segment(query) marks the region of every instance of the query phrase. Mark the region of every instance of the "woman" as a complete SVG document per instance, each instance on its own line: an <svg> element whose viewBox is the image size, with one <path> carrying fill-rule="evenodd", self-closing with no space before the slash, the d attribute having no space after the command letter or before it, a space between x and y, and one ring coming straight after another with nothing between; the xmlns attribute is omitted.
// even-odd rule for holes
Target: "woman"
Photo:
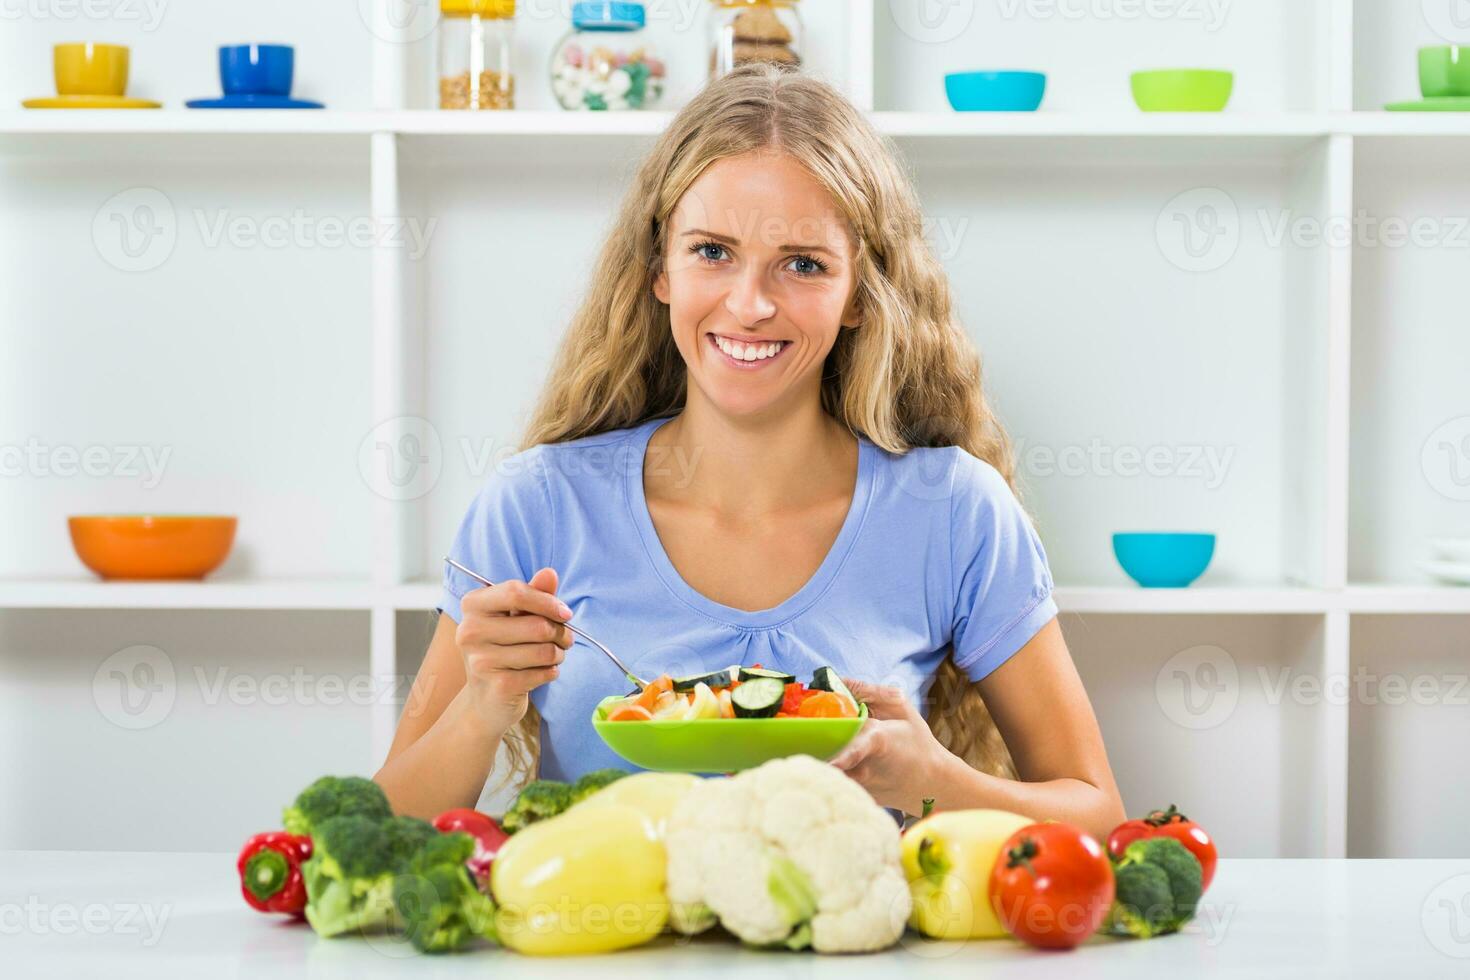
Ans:
<svg viewBox="0 0 1470 980"><path fill-rule="evenodd" d="M871 710L863 732L833 760L883 805L916 814L927 797L940 809L991 807L1072 822L1102 837L1124 816L1097 724L1058 627L1044 550L1011 489L1008 441L981 394L979 361L957 321L944 273L923 239L918 199L898 164L858 111L826 84L768 67L747 67L711 84L677 115L641 167L599 260L519 454L477 496L450 551L455 559L499 584L489 589L450 569L440 619L406 714L378 779L399 811L425 816L479 799L503 741L515 776L568 779L596 767L625 765L601 743L588 721L596 702L628 684L606 657L580 644L566 664L570 619L619 651L637 674L679 676L756 662L801 676L830 663Z"/></svg>

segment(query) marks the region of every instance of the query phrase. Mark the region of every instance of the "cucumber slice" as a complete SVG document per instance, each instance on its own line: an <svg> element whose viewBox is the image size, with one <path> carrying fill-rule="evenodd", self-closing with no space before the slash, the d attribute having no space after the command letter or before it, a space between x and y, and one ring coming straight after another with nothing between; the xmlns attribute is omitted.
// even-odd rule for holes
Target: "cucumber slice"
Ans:
<svg viewBox="0 0 1470 980"><path fill-rule="evenodd" d="M711 688L726 687L731 683L728 668L708 673L673 680L673 689L677 692L693 691L701 682Z"/></svg>
<svg viewBox="0 0 1470 980"><path fill-rule="evenodd" d="M744 681L732 691L731 696L734 713L738 718L765 718L772 717L779 711L785 695L785 683L774 677L763 677L757 676Z"/></svg>
<svg viewBox="0 0 1470 980"><path fill-rule="evenodd" d="M858 704L856 699L837 673L833 667L823 666L816 669L810 685L811 689L831 692L849 700L856 709Z"/></svg>
<svg viewBox="0 0 1470 980"><path fill-rule="evenodd" d="M739 679L744 682L760 678L775 679L784 685L795 682L795 676L784 672L763 668L752 668L740 667L739 672Z"/></svg>

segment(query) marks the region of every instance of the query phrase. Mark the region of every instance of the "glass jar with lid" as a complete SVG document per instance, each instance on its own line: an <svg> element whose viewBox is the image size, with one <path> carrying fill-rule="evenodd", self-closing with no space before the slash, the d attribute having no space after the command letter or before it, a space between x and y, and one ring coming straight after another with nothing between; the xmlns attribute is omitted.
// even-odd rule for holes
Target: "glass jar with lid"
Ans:
<svg viewBox="0 0 1470 980"><path fill-rule="evenodd" d="M798 0L710 0L712 7L709 18L711 47L710 78L718 77L740 65L755 62L769 62L794 70L800 68L803 30L797 7Z"/></svg>
<svg viewBox="0 0 1470 980"><path fill-rule="evenodd" d="M440 109L478 110L506 110L514 108L513 25L516 6L515 0L440 0L441 17L438 43L439 105Z"/></svg>
<svg viewBox="0 0 1470 980"><path fill-rule="evenodd" d="M666 79L666 63L655 55L644 30L646 19L645 8L642 2L611 2L600 0L596 2L578 2L571 7L573 29L554 49L551 61L551 78L554 95L561 107L571 110L631 110L649 108L662 97Z"/></svg>

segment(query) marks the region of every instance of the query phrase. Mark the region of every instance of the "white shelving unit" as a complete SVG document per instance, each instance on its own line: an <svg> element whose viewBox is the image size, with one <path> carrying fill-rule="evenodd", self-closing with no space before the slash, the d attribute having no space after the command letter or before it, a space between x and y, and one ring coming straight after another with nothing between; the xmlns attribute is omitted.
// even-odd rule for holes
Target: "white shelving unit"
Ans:
<svg viewBox="0 0 1470 980"><path fill-rule="evenodd" d="M1026 5L949 5L965 23L914 25L883 0L805 0L812 68L839 84L908 157L966 321L986 356L987 384L1019 447L1022 486L1048 547L1069 642L1092 695L1130 808L1186 803L1236 856L1466 854L1470 804L1401 759L1434 755L1424 737L1465 739L1467 713L1436 705L1351 704L1295 689L1397 668L1400 642L1425 651L1403 662L1442 682L1470 669L1470 591L1435 586L1415 568L1428 536L1470 535L1470 504L1423 460L1426 439L1465 415L1464 255L1449 238L1454 216L1470 214L1470 116L1376 112L1381 102L1414 95L1413 47L1436 39L1417 2L1237 0L1222 23L1031 15ZM137 847L181 793L173 774L267 770L218 835L156 834L147 846L217 847L268 819L279 799L326 766L363 771L387 751L399 705L383 696L328 716L301 704L209 713L195 703L214 667L255 680L287 663L404 685L418 665L440 557L470 497L515 438L629 171L670 113L602 115L555 112L541 75L563 22L532 4L518 26L522 110L485 115L433 111L432 35L379 5L210 2L155 25L92 22L90 36L134 45L134 93L167 101L160 113L0 111L0 257L0 445L170 451L166 475L65 476L49 461L0 482L0 514L14 533L0 553L0 654L12 744L33 754L5 762L11 799L62 801L51 776L94 758L80 731L116 742L104 757L136 774L109 840L85 820L0 818L0 847ZM215 580L192 584L104 584L84 578L65 537L68 512L206 509L242 515L238 549ZM298 93L332 106L311 114L182 112L181 99L213 92L212 46L258 36L298 45ZM97 700L53 693L110 682L97 665L135 643L161 647L175 664L183 710L143 730L98 724ZM1188 591L1134 589L1111 560L1109 533L1136 527L1206 528L1221 535L1213 568ZM1233 106L1221 115L1142 115L1127 100L1128 70L1168 62L1232 66L1239 82ZM1034 65L1051 74L1045 109L1034 115L951 114L942 101L945 70ZM0 87L17 99L46 90L48 44L76 36L77 24L38 21L0 39ZM1202 675L1196 648L1234 672L1232 710L1208 727L1170 707L1175 677ZM669 15L650 26L669 58L675 105L701 80L702 28ZM1357 217L1438 221L1438 244L1321 241ZM245 722L312 738L314 750L273 770L253 747ZM1234 213L1225 256L1184 247L1221 203ZM1123 454L1168 448L1161 471L1123 473ZM172 230L162 260L139 238L156 218ZM1433 829L1397 814L1416 806L1443 811ZM223 714L242 724L238 741L209 732ZM367 232L356 244L326 241L333 225ZM255 631L273 645L253 659ZM1389 792L1403 807L1369 805Z"/></svg>

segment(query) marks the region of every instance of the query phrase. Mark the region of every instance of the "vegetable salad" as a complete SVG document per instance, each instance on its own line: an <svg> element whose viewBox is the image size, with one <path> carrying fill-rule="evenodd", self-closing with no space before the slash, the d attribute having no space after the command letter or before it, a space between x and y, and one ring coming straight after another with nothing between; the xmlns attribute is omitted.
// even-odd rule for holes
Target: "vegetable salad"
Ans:
<svg viewBox="0 0 1470 980"><path fill-rule="evenodd" d="M818 667L809 683L801 683L794 675L756 665L749 667L734 665L715 672L677 679L665 674L610 706L606 714L607 721L632 721L755 718L851 718L859 716L857 701L832 667Z"/></svg>

